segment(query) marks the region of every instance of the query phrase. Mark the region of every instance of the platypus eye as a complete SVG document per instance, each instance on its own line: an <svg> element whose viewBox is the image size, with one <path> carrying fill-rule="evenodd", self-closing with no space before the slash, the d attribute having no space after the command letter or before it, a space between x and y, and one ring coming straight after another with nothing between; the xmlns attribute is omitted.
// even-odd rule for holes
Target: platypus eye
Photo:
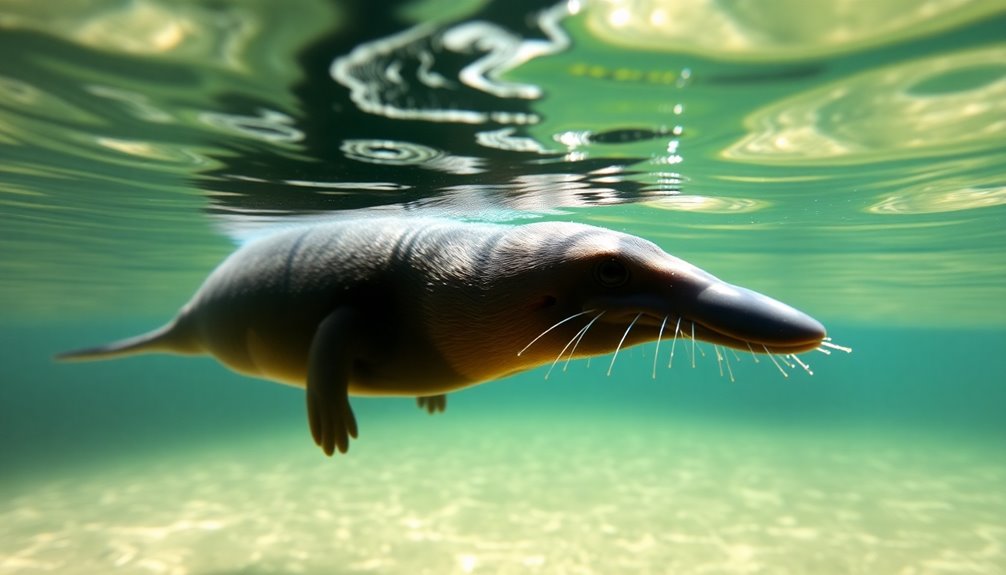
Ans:
<svg viewBox="0 0 1006 575"><path fill-rule="evenodd" d="M623 262L616 258L610 258L599 262L595 267L595 276L598 282L603 286L607 288L613 288L622 286L629 280L629 271Z"/></svg>

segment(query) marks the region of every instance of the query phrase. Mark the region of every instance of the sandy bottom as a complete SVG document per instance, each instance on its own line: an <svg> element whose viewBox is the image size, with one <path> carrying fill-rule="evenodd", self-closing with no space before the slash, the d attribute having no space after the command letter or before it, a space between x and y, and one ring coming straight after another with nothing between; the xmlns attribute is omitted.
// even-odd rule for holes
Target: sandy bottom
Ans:
<svg viewBox="0 0 1006 575"><path fill-rule="evenodd" d="M923 574L1006 574L1006 459L1003 448L943 440L938 443L864 430L822 432L665 423L605 415L559 421L529 418L513 421L421 417L370 422L348 456L327 460L312 446L303 429L113 460L85 469L0 486L0 573L114 573L229 574L472 573L616 574L620 573Z"/></svg>

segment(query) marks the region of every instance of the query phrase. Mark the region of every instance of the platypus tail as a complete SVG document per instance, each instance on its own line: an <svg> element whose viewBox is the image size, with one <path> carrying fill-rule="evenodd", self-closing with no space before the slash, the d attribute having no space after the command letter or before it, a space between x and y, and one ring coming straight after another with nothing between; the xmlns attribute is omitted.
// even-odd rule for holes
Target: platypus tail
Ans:
<svg viewBox="0 0 1006 575"><path fill-rule="evenodd" d="M74 350L58 354L54 357L58 361L85 361L111 359L117 357L147 353L161 352L170 353L198 353L198 346L193 344L189 335L181 329L178 321L173 321L168 324L150 332L104 345Z"/></svg>

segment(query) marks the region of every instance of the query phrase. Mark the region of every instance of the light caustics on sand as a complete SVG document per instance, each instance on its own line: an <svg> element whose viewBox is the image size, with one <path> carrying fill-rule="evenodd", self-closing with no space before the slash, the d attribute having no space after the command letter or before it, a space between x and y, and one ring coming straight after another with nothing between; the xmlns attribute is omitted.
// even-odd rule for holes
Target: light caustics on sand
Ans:
<svg viewBox="0 0 1006 575"><path fill-rule="evenodd" d="M813 566L814 575L914 572L995 575L1006 559L1006 501L1001 494L1006 471L999 446L932 440L914 433L898 443L889 433L830 434L815 424L794 433L792 425L773 432L756 426L724 429L724 423L688 423L608 409L600 419L564 412L509 420L489 410L467 416L459 412L434 427L412 418L398 418L393 426L368 436L369 448L341 461L337 471L299 445L299 437L265 432L184 445L175 452L148 449L140 459L109 453L92 467L56 476L48 469L20 488L5 487L0 496L0 572L24 574L75 573L329 573L335 571L397 573L580 573L586 575L641 572L684 573L795 573L793 565Z"/></svg>

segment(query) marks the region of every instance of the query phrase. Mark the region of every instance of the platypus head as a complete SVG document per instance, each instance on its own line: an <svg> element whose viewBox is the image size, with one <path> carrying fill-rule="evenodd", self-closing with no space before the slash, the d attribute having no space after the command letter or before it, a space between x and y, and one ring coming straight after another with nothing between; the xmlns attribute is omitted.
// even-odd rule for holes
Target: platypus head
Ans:
<svg viewBox="0 0 1006 575"><path fill-rule="evenodd" d="M784 303L748 289L732 285L638 237L586 225L549 222L516 227L495 244L486 260L493 283L485 288L487 329L498 335L491 353L482 352L480 364L493 370L510 366L512 372L568 357L581 357L614 352L621 348L666 337L691 338L754 353L793 354L818 348L827 336L824 326L812 317Z"/></svg>

